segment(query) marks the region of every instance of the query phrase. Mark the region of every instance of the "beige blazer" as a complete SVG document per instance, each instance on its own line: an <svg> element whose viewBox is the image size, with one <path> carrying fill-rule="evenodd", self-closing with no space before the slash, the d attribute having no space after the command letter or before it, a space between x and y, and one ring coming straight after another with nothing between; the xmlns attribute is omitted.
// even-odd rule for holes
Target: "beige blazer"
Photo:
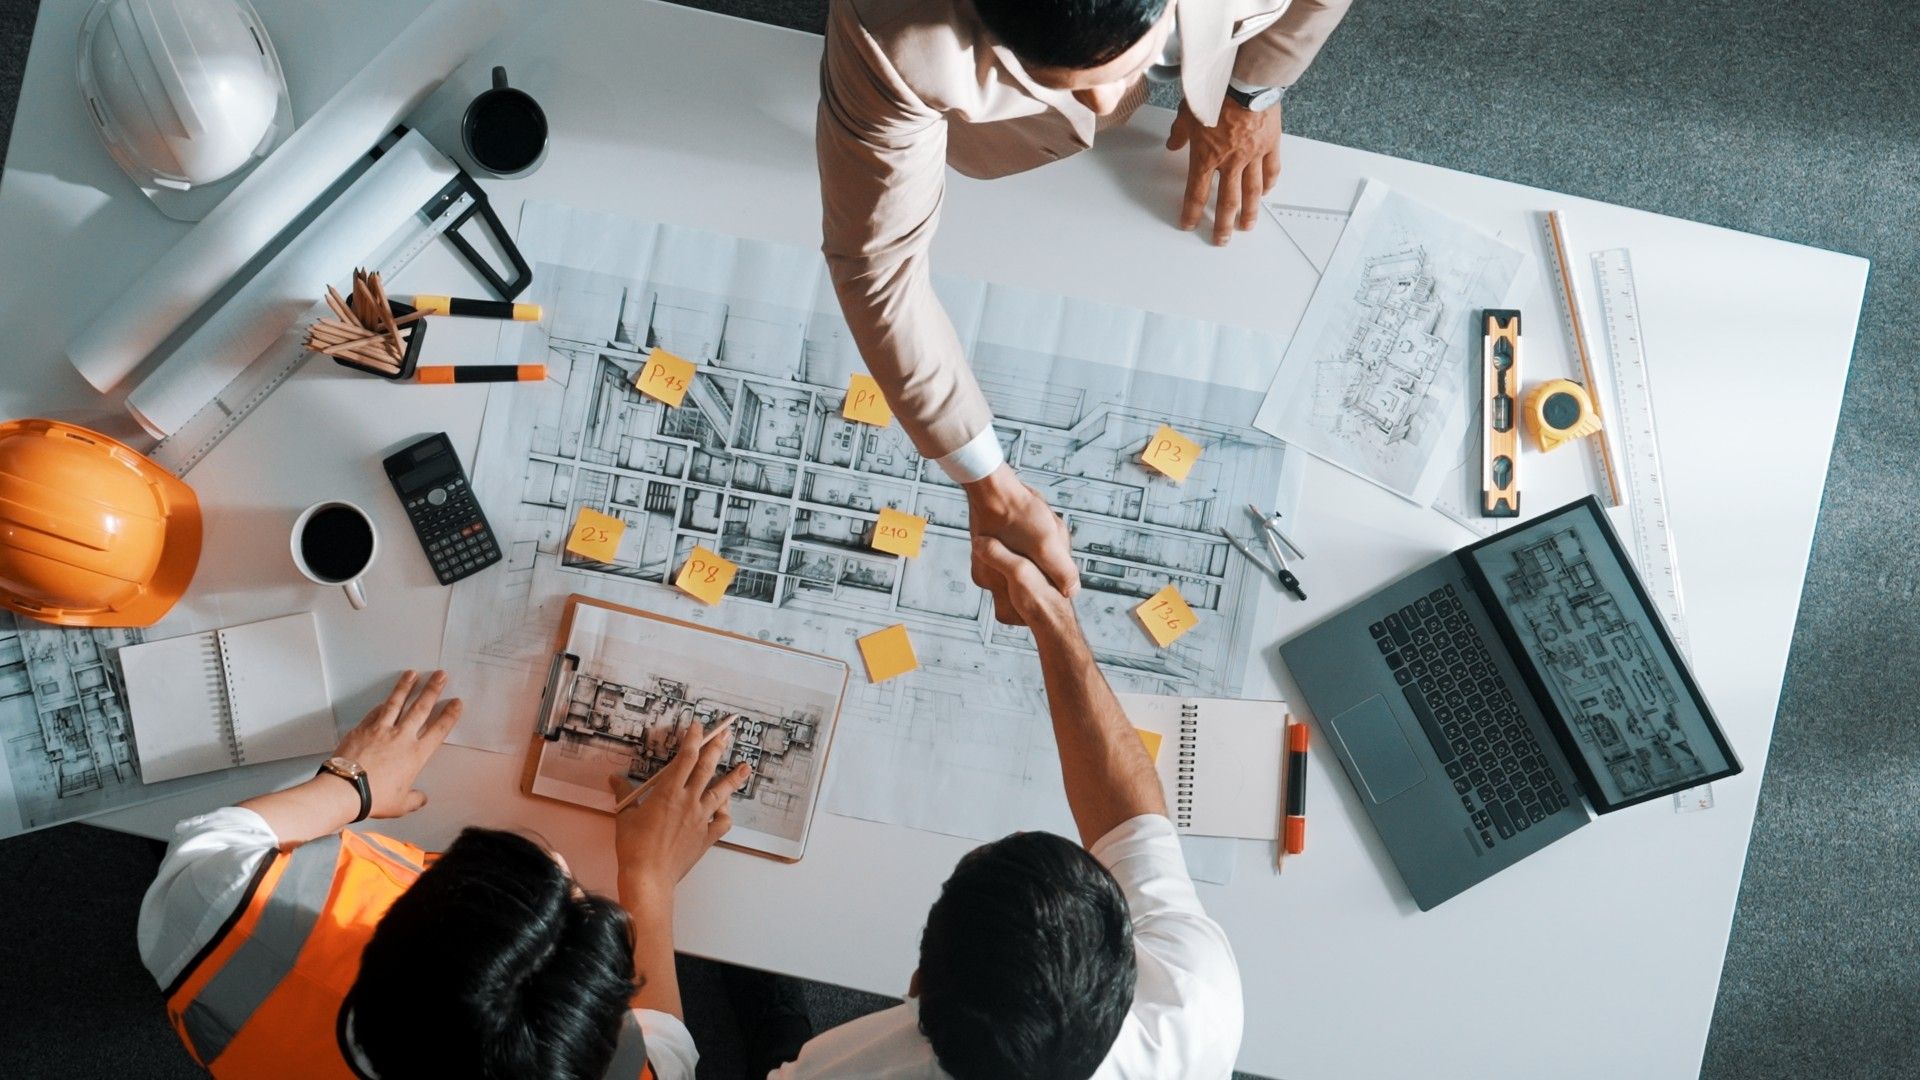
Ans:
<svg viewBox="0 0 1920 1080"><path fill-rule="evenodd" d="M932 290L927 254L938 222L947 165L970 177L993 178L1023 171L1091 147L1099 119L1071 94L1032 83L1017 58L985 32L969 0L833 0L829 13L816 137L823 206L823 250L848 324L866 363L921 454L943 458L989 428L992 418L948 318ZM1345 12L1348 0L1174 0L1182 48L1182 83L1189 106L1204 123L1216 122L1230 78L1257 85L1290 85L1302 74Z"/></svg>

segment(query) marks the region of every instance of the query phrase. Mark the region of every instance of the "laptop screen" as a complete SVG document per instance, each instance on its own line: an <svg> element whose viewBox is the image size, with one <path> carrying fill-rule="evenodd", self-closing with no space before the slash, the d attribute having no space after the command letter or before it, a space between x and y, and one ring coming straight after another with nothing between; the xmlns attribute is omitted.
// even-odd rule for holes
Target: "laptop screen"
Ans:
<svg viewBox="0 0 1920 1080"><path fill-rule="evenodd" d="M1492 603L1504 612L1517 649L1533 667L1536 693L1544 691L1558 708L1594 805L1605 812L1739 771L1739 766L1676 651L1597 503L1588 498L1468 548Z"/></svg>

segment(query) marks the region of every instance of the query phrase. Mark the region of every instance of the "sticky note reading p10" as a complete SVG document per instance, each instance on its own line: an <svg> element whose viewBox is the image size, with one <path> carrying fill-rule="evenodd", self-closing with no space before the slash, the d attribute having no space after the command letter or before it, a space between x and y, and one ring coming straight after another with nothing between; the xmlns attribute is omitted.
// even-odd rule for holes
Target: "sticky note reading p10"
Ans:
<svg viewBox="0 0 1920 1080"><path fill-rule="evenodd" d="M893 412L876 382L870 375L856 373L851 376L842 413L848 419L875 426L884 427L892 423Z"/></svg>
<svg viewBox="0 0 1920 1080"><path fill-rule="evenodd" d="M634 386L639 392L662 402L671 407L679 407L690 388L696 371L695 364L656 347L634 378Z"/></svg>
<svg viewBox="0 0 1920 1080"><path fill-rule="evenodd" d="M1198 619L1175 586L1170 584L1138 606L1134 611L1149 634L1161 648L1165 648L1197 625Z"/></svg>
<svg viewBox="0 0 1920 1080"><path fill-rule="evenodd" d="M888 508L882 510L875 525L872 542L874 549L908 558L918 557L921 549L927 522L925 518Z"/></svg>
<svg viewBox="0 0 1920 1080"><path fill-rule="evenodd" d="M589 507L582 507L565 545L567 551L601 563L613 564L621 540L627 527L623 520L600 512Z"/></svg>
<svg viewBox="0 0 1920 1080"><path fill-rule="evenodd" d="M676 587L710 605L719 603L734 579L738 569L737 565L702 546L695 546L675 581Z"/></svg>
<svg viewBox="0 0 1920 1080"><path fill-rule="evenodd" d="M1199 445L1167 425L1162 425L1148 440L1141 459L1144 463L1177 481L1184 481L1203 451Z"/></svg>

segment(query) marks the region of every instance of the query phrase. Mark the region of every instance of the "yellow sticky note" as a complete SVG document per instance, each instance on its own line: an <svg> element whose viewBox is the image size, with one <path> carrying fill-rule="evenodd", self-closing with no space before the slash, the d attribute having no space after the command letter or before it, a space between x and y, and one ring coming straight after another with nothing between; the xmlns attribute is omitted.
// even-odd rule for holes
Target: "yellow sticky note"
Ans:
<svg viewBox="0 0 1920 1080"><path fill-rule="evenodd" d="M1146 749L1150 760L1157 762L1157 758L1162 742L1161 734L1146 729L1136 728L1136 732Z"/></svg>
<svg viewBox="0 0 1920 1080"><path fill-rule="evenodd" d="M897 624L858 639L858 644L868 670L870 681L878 683L915 670L918 664L906 625Z"/></svg>
<svg viewBox="0 0 1920 1080"><path fill-rule="evenodd" d="M695 375L696 365L655 346L634 379L634 386L639 392L656 399L671 407L678 407L684 399Z"/></svg>
<svg viewBox="0 0 1920 1080"><path fill-rule="evenodd" d="M1184 481L1202 452L1202 447L1169 426L1163 424L1148 441L1140 458L1144 463L1177 481Z"/></svg>
<svg viewBox="0 0 1920 1080"><path fill-rule="evenodd" d="M676 587L710 605L719 603L734 579L738 569L737 565L702 546L695 546L675 581Z"/></svg>
<svg viewBox="0 0 1920 1080"><path fill-rule="evenodd" d="M1170 584L1135 608L1135 613L1157 644L1164 648L1197 625L1198 619L1175 586Z"/></svg>
<svg viewBox="0 0 1920 1080"><path fill-rule="evenodd" d="M589 507L582 507L566 542L565 550L602 563L613 563L621 540L627 527L623 520L600 512Z"/></svg>
<svg viewBox="0 0 1920 1080"><path fill-rule="evenodd" d="M917 557L920 552L927 523L925 518L888 508L881 511L875 526L871 545L874 549L910 558Z"/></svg>
<svg viewBox="0 0 1920 1080"><path fill-rule="evenodd" d="M893 417L892 410L875 380L869 375L856 373L851 376L843 409L843 417L854 421L880 427L891 424Z"/></svg>

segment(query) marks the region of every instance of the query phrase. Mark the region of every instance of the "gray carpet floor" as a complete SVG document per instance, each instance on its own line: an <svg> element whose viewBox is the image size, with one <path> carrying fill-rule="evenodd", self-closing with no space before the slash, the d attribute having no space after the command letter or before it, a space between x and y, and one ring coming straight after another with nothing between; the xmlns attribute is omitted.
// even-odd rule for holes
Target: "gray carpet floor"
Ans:
<svg viewBox="0 0 1920 1080"><path fill-rule="evenodd" d="M1361 0L1288 103L1287 128L1297 134L1860 255L1875 263L1703 1075L1721 1078L1915 1077L1920 1066L1920 839L1912 818L1920 799L1920 547L1920 382L1914 378L1920 306L1920 3L1892 0L1798 4L1769 0L1613 0ZM0 1076L191 1076L131 949L134 911L155 857L145 843L79 825L0 844L1 1010L13 1034L0 1042ZM710 966L690 961L683 970L706 1078L738 1075L737 1039ZM0 145L5 145L36 0L0 0ZM823 21L823 0L700 0L693 5L817 32ZM873 996L809 985L809 1004L827 1024L885 1004Z"/></svg>

